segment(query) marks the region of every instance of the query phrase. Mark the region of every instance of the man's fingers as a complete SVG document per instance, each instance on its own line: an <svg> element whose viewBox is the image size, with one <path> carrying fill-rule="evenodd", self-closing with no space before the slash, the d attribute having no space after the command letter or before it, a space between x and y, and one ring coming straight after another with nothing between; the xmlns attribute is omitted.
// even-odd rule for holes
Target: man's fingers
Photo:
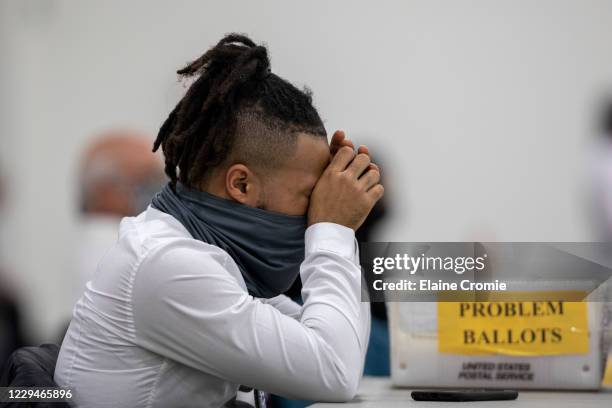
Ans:
<svg viewBox="0 0 612 408"><path fill-rule="evenodd" d="M350 147L344 146L339 149L332 159L328 167L329 170L339 172L344 171L351 162L355 156L354 150Z"/></svg>
<svg viewBox="0 0 612 408"><path fill-rule="evenodd" d="M345 135L344 131L340 130L336 130L334 133L330 142L330 146L336 145L340 145L343 140L345 139Z"/></svg>
<svg viewBox="0 0 612 408"><path fill-rule="evenodd" d="M346 170L352 177L357 178L369 167L370 163L370 158L367 154L361 153L362 154L357 154Z"/></svg>
<svg viewBox="0 0 612 408"><path fill-rule="evenodd" d="M346 138L345 134L342 130L337 130L334 134L330 143L330 154L335 155L340 148L346 146L350 147L354 149L354 146L352 141Z"/></svg>
<svg viewBox="0 0 612 408"><path fill-rule="evenodd" d="M376 203L384 194L384 188L381 184L377 184L371 188L367 193Z"/></svg>
<svg viewBox="0 0 612 408"><path fill-rule="evenodd" d="M360 177L358 181L364 190L368 190L377 184L380 180L380 174L377 169L369 169Z"/></svg>
<svg viewBox="0 0 612 408"><path fill-rule="evenodd" d="M365 154L369 155L369 149L364 145L360 145L358 149L358 154L362 153Z"/></svg>
<svg viewBox="0 0 612 408"><path fill-rule="evenodd" d="M354 146L352 141L348 139L344 139L339 145L336 145L336 148L334 152L331 153L334 154L338 150L343 147L349 147L354 150Z"/></svg>

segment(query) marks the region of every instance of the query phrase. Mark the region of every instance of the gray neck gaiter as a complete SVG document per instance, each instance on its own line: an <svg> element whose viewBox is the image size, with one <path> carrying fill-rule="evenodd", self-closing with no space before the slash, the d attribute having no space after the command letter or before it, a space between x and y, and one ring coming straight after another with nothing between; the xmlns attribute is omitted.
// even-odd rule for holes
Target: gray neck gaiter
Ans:
<svg viewBox="0 0 612 408"><path fill-rule="evenodd" d="M176 218L189 231L193 238L218 247L227 252L237 264L246 283L249 293L253 296L263 298L271 298L288 290L299 274L299 267L304 258L304 237L306 226L306 216L291 216L251 207L197 190L189 188L178 182L174 191L169 183L153 198L151 206Z"/></svg>

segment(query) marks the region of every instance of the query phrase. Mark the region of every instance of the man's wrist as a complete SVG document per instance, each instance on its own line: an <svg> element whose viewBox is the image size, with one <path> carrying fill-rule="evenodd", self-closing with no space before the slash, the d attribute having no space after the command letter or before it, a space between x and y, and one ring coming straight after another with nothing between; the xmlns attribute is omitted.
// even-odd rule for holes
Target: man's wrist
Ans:
<svg viewBox="0 0 612 408"><path fill-rule="evenodd" d="M355 233L353 229L339 224L328 222L320 222L310 225L307 229L305 235L305 253L307 257L311 253L323 250L324 251L332 252L342 256L350 260L354 260L356 248L355 237Z"/></svg>

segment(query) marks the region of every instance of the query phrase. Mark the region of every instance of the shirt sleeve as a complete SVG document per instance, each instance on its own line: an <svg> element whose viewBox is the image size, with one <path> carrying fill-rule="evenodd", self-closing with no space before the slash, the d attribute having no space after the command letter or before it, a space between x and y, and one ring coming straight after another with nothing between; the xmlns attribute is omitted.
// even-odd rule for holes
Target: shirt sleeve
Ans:
<svg viewBox="0 0 612 408"><path fill-rule="evenodd" d="M361 377L369 332L370 317L368 305L360 303L361 273L357 261L354 233L351 229L331 223L319 223L307 228L305 258L300 268L304 302L299 319L292 318L273 306L249 295L228 271L227 263L232 261L225 252L197 241L185 239L150 251L141 264L135 278L132 295L136 342L143 347L180 363L229 381L291 398L327 401L347 401L355 395ZM204 255L202 245L209 247Z"/></svg>
<svg viewBox="0 0 612 408"><path fill-rule="evenodd" d="M302 306L294 301L286 295L281 294L281 295L268 299L261 299L262 302L268 304L272 306L278 310L283 314L291 317L298 320L300 319L301 315Z"/></svg>

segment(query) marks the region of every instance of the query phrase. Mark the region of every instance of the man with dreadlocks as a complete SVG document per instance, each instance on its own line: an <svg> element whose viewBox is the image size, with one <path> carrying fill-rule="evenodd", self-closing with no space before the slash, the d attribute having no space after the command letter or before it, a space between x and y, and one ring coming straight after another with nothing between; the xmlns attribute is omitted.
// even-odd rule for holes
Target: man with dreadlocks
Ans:
<svg viewBox="0 0 612 408"><path fill-rule="evenodd" d="M364 145L355 152L352 144L340 130L327 142L326 132L308 91L303 91L271 72L266 48L241 35L230 34L178 73L194 82L164 122L152 150L163 149L169 182L141 215L123 219L118 241L107 253L74 310L73 319L63 343L55 372L56 383L72 389L77 407L219 407L233 402L241 385L291 398L334 401L349 401L357 391L369 335L369 307L361 303L360 270L354 234L383 193L378 170ZM301 306L282 295L300 275L303 285Z"/></svg>

